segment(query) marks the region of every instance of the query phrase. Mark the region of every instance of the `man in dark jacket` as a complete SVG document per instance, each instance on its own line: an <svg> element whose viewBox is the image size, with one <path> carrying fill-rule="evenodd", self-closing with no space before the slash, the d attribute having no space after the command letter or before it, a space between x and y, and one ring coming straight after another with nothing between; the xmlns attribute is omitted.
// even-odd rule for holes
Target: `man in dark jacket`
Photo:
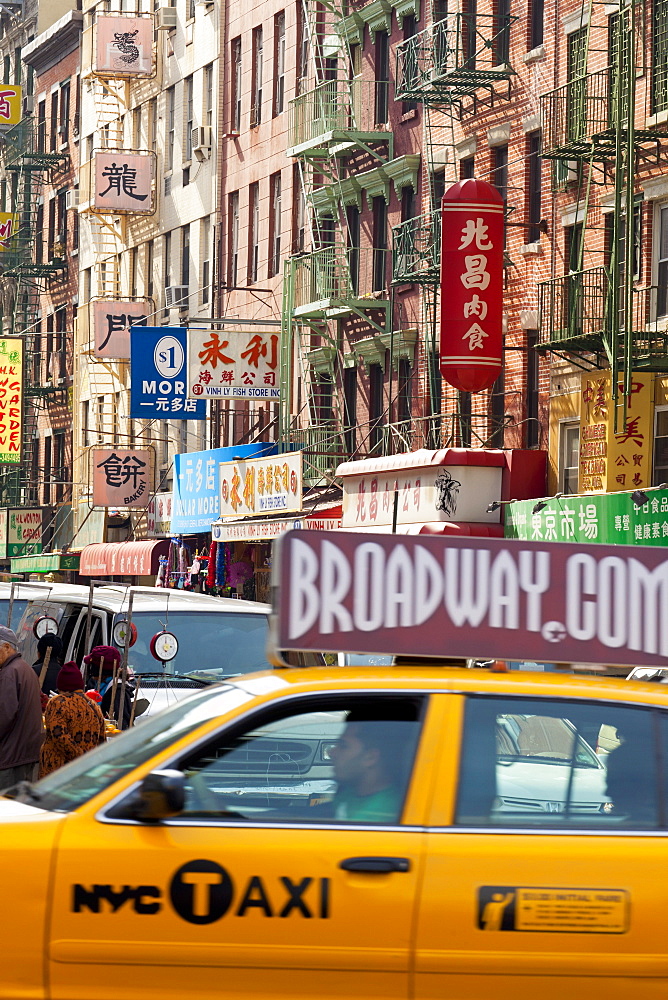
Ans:
<svg viewBox="0 0 668 1000"><path fill-rule="evenodd" d="M44 694L48 695L56 691L56 680L62 667L63 644L61 639L56 633L47 633L39 638L37 646L38 660L32 665L39 679L43 671L43 667L47 649L51 649L50 657L43 683L41 689Z"/></svg>
<svg viewBox="0 0 668 1000"><path fill-rule="evenodd" d="M32 781L36 775L43 738L43 728L39 680L33 668L23 660L18 651L18 640L14 630L0 625L0 792L23 780Z"/></svg>

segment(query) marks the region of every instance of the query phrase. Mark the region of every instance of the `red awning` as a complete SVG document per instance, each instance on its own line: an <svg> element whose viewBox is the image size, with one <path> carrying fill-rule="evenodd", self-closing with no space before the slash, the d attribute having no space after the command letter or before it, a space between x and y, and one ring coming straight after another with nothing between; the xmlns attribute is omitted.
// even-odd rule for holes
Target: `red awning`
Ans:
<svg viewBox="0 0 668 1000"><path fill-rule="evenodd" d="M94 543L84 547L81 553L79 571L80 575L97 577L116 576L153 576L158 574L160 556L167 556L169 547L169 539L160 539L111 543Z"/></svg>

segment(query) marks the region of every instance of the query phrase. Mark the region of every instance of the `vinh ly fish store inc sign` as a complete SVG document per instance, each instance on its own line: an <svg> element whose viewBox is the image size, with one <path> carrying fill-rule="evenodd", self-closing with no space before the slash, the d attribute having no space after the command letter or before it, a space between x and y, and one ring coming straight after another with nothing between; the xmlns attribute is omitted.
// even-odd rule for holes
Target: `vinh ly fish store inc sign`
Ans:
<svg viewBox="0 0 668 1000"><path fill-rule="evenodd" d="M294 531L285 534L275 543L272 587L278 599L274 611L274 641L278 649L307 649L440 657L484 657L517 660L645 665L662 665L668 655L668 556L659 549L624 546L553 544L485 538L448 539L334 532Z"/></svg>

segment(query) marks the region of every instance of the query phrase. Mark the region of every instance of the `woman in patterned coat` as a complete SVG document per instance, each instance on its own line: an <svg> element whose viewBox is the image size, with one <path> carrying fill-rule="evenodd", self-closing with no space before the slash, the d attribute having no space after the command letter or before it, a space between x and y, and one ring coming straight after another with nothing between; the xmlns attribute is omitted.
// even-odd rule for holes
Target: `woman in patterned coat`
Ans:
<svg viewBox="0 0 668 1000"><path fill-rule="evenodd" d="M58 694L49 700L45 710L44 718L46 735L41 751L39 777L41 778L105 741L105 721L99 706L86 696L83 690L84 684L82 674L74 662L70 661L64 664L58 675L56 683Z"/></svg>

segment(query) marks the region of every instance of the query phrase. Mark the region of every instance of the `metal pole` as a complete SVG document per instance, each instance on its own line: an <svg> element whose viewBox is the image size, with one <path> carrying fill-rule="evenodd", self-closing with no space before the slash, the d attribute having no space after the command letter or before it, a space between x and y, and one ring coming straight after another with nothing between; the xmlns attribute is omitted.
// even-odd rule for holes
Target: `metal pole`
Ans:
<svg viewBox="0 0 668 1000"><path fill-rule="evenodd" d="M89 646L92 621L92 610L93 602L94 584L92 579L89 586L89 598L88 602L86 623L85 644L85 651L87 656L90 652Z"/></svg>
<svg viewBox="0 0 668 1000"><path fill-rule="evenodd" d="M392 530L392 534L396 533L397 524L398 510L399 493L398 488L395 488L394 493L393 507Z"/></svg>
<svg viewBox="0 0 668 1000"><path fill-rule="evenodd" d="M7 627L11 629L11 624L13 608L15 588L15 582L12 582L10 590L10 596L8 609L7 620Z"/></svg>
<svg viewBox="0 0 668 1000"><path fill-rule="evenodd" d="M128 676L128 657L131 632L131 626L134 591L130 591L128 603L128 611L127 624L124 642L121 672L121 688L120 711L119 710L120 722L119 727L122 731L123 725L125 706L125 702Z"/></svg>

